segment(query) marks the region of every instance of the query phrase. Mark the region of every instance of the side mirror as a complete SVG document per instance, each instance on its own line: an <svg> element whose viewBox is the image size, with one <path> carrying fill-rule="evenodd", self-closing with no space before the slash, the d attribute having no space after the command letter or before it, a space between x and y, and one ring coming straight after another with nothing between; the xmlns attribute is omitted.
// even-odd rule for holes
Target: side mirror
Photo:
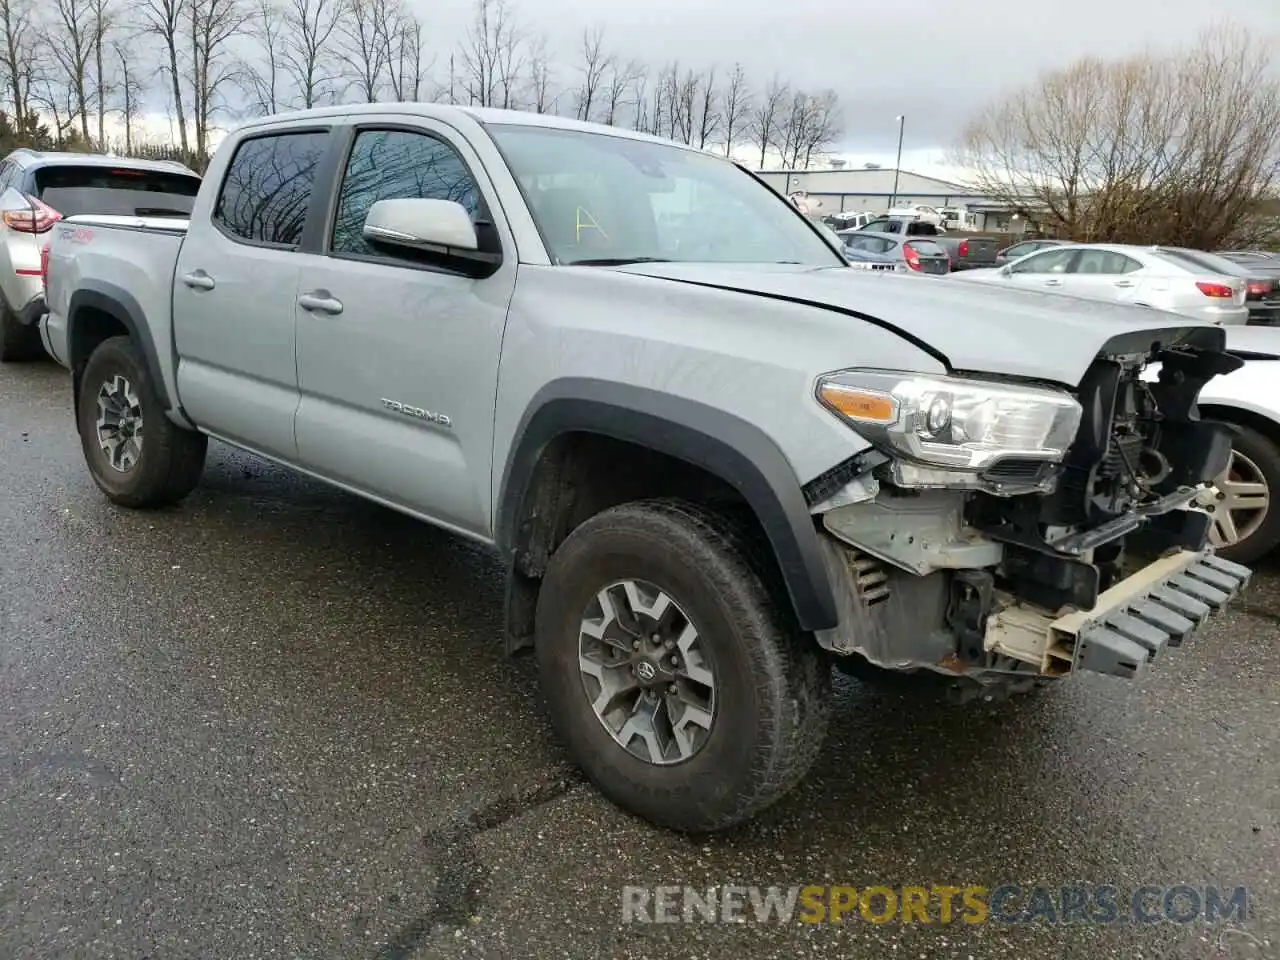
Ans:
<svg viewBox="0 0 1280 960"><path fill-rule="evenodd" d="M363 226L363 236L370 241L429 252L478 251L479 245L476 230L466 209L458 202L436 199L406 198L376 201L369 210Z"/></svg>

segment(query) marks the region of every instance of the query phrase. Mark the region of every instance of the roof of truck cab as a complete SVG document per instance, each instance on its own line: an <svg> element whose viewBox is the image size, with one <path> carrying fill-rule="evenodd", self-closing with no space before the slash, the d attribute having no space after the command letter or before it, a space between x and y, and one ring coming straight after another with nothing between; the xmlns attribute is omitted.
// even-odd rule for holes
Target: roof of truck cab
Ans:
<svg viewBox="0 0 1280 960"><path fill-rule="evenodd" d="M19 149L10 156L25 168L68 165L109 167L113 168L185 174L198 177L196 172L176 161L166 160L151 160L99 154L89 154L66 151L39 151L28 149Z"/></svg>
<svg viewBox="0 0 1280 960"><path fill-rule="evenodd" d="M383 102L379 103L343 105L288 112L255 119L242 125L240 131L256 129L287 121L326 120L376 115L380 116L395 115L423 117L447 122L465 117L482 125L516 125L595 133L639 141L658 143L698 152L706 152L695 147L644 133L613 126L527 111L421 102Z"/></svg>

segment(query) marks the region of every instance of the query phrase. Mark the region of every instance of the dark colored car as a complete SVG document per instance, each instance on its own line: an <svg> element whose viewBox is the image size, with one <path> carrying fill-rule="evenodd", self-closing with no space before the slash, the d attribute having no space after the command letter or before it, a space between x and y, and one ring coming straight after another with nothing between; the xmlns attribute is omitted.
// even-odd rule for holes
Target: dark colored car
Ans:
<svg viewBox="0 0 1280 960"><path fill-rule="evenodd" d="M1011 245L997 252L995 266L1002 266L1022 257L1050 247L1062 245L1070 241L1052 239L1025 240Z"/></svg>
<svg viewBox="0 0 1280 960"><path fill-rule="evenodd" d="M1250 262L1205 251L1161 247L1159 252L1200 268L1221 274L1243 278L1246 285L1246 303L1249 313L1248 324L1258 326L1280 326L1280 260L1269 261L1260 258Z"/></svg>
<svg viewBox="0 0 1280 960"><path fill-rule="evenodd" d="M864 229L840 232L846 252L874 254L905 265L909 272L937 275L945 275L951 271L951 258L945 249L935 241L939 238L924 236L907 236L873 232Z"/></svg>

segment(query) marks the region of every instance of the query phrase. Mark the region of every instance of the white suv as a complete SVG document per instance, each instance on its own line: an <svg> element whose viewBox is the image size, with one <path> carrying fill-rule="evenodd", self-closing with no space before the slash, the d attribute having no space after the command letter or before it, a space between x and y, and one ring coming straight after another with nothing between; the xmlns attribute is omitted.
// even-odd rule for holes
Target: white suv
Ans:
<svg viewBox="0 0 1280 960"><path fill-rule="evenodd" d="M0 362L31 359L42 355L37 324L44 311L41 254L56 220L80 214L187 218L200 183L199 174L176 162L139 160L97 155L43 152L23 148L13 151L0 164Z"/></svg>

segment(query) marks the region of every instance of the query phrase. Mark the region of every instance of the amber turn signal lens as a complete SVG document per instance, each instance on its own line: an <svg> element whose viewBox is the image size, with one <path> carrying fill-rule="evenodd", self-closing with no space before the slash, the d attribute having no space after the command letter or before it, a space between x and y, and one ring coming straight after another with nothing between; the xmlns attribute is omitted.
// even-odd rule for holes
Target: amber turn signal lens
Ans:
<svg viewBox="0 0 1280 960"><path fill-rule="evenodd" d="M820 386L819 394L824 403L846 418L857 421L884 424L895 423L898 414L897 402L894 398L884 393L851 387L835 383L825 383Z"/></svg>

